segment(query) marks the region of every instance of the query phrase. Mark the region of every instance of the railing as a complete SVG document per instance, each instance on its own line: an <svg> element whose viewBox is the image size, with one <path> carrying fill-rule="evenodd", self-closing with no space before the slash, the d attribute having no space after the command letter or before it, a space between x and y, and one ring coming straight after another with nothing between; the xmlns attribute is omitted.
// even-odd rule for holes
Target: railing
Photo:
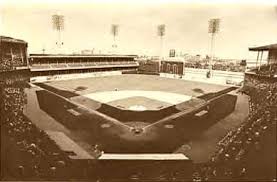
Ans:
<svg viewBox="0 0 277 182"><path fill-rule="evenodd" d="M273 64L264 64L258 67L248 70L247 73L252 73L260 75L273 76L275 77L277 74L277 63Z"/></svg>
<svg viewBox="0 0 277 182"><path fill-rule="evenodd" d="M31 69L37 70L38 69L48 69L53 70L64 69L81 68L92 68L96 67L96 68L100 66L101 67L105 68L106 67L123 66L123 67L130 66L138 66L138 63L136 62L131 61L128 61L124 62L92 62L74 63L67 63L49 64L33 64L31 65Z"/></svg>

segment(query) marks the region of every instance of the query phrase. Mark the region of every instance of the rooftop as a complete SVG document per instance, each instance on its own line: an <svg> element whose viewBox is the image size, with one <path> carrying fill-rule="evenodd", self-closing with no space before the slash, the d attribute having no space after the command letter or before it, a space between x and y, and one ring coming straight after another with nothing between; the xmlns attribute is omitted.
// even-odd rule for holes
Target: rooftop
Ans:
<svg viewBox="0 0 277 182"><path fill-rule="evenodd" d="M123 57L127 58L125 57L134 58L138 56L136 55L126 55L110 54L30 54L30 57L33 58L70 58L71 56L71 58L75 57L73 58L80 57L116 57L119 58L117 57L125 58Z"/></svg>
<svg viewBox="0 0 277 182"><path fill-rule="evenodd" d="M261 46L255 47L251 47L250 46L249 51L264 51L273 50L277 50L277 43L276 44L272 44Z"/></svg>
<svg viewBox="0 0 277 182"><path fill-rule="evenodd" d="M1 42L5 42L18 43L27 44L27 42L23 40L19 39L17 39L10 37L4 36L0 36L0 38Z"/></svg>

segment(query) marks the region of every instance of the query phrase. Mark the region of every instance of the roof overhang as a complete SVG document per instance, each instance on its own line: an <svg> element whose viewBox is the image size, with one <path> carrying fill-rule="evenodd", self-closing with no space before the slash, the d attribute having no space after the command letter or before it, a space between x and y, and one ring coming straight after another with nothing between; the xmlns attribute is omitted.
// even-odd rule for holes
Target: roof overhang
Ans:
<svg viewBox="0 0 277 182"><path fill-rule="evenodd" d="M272 44L268 45L255 47L251 47L250 46L249 51L266 51L273 50L277 50L277 44Z"/></svg>
<svg viewBox="0 0 277 182"><path fill-rule="evenodd" d="M109 54L111 55L98 54L100 55L96 54L87 55L77 54L30 54L30 58L90 58L94 57L99 58L105 58L109 57L116 58L134 58L138 56L136 55L117 55Z"/></svg>
<svg viewBox="0 0 277 182"><path fill-rule="evenodd" d="M27 42L23 40L19 39L11 38L13 37L0 36L0 40L1 42L10 43L16 43L23 44L27 44Z"/></svg>

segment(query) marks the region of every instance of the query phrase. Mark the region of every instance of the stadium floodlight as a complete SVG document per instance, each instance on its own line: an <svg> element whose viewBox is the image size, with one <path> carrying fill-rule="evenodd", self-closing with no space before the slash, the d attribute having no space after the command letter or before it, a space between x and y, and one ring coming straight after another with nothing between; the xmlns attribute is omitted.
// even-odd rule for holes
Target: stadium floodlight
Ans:
<svg viewBox="0 0 277 182"><path fill-rule="evenodd" d="M63 43L61 40L61 33L64 29L64 16L59 14L56 14L52 15L52 23L54 31L57 31L58 33L58 42L57 40L56 45L59 47L57 48L62 48L60 47L64 44Z"/></svg>
<svg viewBox="0 0 277 182"><path fill-rule="evenodd" d="M111 29L111 33L113 37L113 43L112 47L115 48L117 47L116 42L116 36L118 36L119 29L119 25L115 24L112 24Z"/></svg>
<svg viewBox="0 0 277 182"><path fill-rule="evenodd" d="M165 24L161 24L157 26L157 33L160 38L160 56L162 59L163 55L163 38L165 35Z"/></svg>
<svg viewBox="0 0 277 182"><path fill-rule="evenodd" d="M163 24L159 25L158 26L158 30L157 28L158 32L158 36L160 36L162 38L165 34L165 25Z"/></svg>
<svg viewBox="0 0 277 182"><path fill-rule="evenodd" d="M209 23L208 29L208 33L212 34L211 35L210 53L210 57L209 62L210 62L209 67L209 71L207 75L207 77L210 77L211 75L212 68L212 64L214 56L214 48L215 40L215 36L219 31L220 22L221 20L217 18L213 19L210 19L208 23Z"/></svg>
<svg viewBox="0 0 277 182"><path fill-rule="evenodd" d="M208 32L214 34L219 32L220 19L216 18L218 19L210 19L209 22Z"/></svg>

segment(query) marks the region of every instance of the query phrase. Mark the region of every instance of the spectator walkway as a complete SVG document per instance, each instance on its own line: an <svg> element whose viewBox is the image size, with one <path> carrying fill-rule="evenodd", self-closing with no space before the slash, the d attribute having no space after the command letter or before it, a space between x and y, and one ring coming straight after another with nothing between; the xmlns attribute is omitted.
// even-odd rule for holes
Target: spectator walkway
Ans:
<svg viewBox="0 0 277 182"><path fill-rule="evenodd" d="M94 159L94 157L93 157L83 149L67 136L62 132L52 131L46 131L46 132L52 140L54 140L57 145L61 148L61 150L65 151L69 156L69 158L74 159Z"/></svg>
<svg viewBox="0 0 277 182"><path fill-rule="evenodd" d="M67 134L71 133L70 132L69 130L59 123L57 122L51 117L46 113L40 109L37 99L37 96L35 91L39 90L39 88L32 88L30 89L25 89L25 93L27 94L27 103L24 109L24 114L38 127L43 130L50 130L61 131Z"/></svg>

